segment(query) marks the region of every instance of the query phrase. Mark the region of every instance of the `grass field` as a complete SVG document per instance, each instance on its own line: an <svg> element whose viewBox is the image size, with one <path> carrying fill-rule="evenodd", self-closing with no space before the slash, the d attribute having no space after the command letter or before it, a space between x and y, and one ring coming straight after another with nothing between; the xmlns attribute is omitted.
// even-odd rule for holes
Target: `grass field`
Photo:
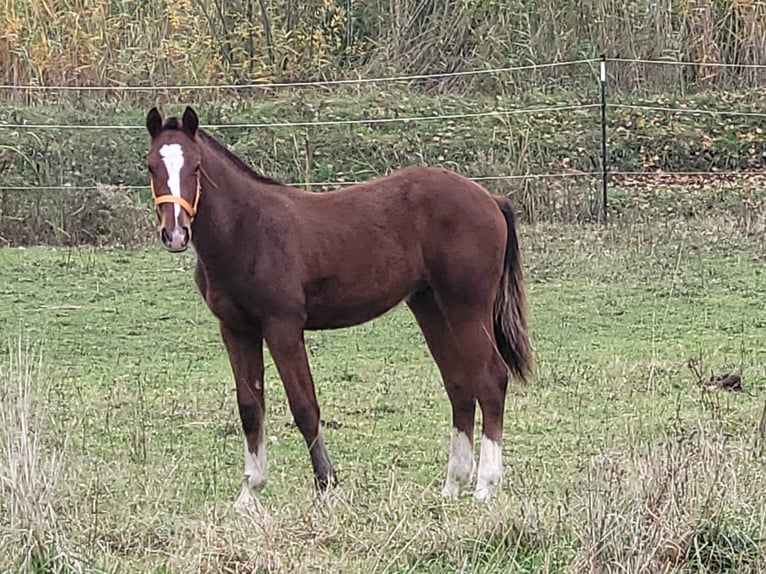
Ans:
<svg viewBox="0 0 766 574"><path fill-rule="evenodd" d="M309 334L308 339L328 445L343 485L330 504L314 498L309 459L272 364L266 364L270 481L262 496L262 516L240 517L230 508L240 485L242 455L232 378L215 323L192 286L193 255L171 256L157 246L136 250L0 249L0 327L7 346L2 369L0 414L0 572L50 572L757 572L766 568L766 422L762 417L766 395L766 238L741 233L732 219L720 216L607 226L539 226L522 228L538 374L530 389L511 387L507 401L504 450L506 477L502 494L489 505L440 499L439 490L446 468L449 425L448 401L413 318L402 308L357 329ZM704 376L734 371L741 373L745 393L705 390L687 365L693 358Z"/></svg>

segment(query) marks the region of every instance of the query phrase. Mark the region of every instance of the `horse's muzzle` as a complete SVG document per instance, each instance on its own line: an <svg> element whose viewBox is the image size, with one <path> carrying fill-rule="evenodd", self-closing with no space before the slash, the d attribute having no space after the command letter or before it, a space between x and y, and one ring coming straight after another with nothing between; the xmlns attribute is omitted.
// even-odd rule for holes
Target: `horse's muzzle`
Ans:
<svg viewBox="0 0 766 574"><path fill-rule="evenodd" d="M166 228L162 228L160 233L162 242L166 249L170 252L176 253L185 251L187 249L191 236L191 232L189 228L185 226L175 226L172 231L169 232Z"/></svg>

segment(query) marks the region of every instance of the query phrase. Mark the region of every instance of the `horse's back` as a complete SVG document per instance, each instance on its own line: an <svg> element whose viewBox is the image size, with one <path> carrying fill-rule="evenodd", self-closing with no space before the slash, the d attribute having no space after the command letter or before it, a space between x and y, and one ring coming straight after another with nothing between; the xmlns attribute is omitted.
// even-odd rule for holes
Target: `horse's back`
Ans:
<svg viewBox="0 0 766 574"><path fill-rule="evenodd" d="M431 235L437 230L474 233L477 227L503 223L497 200L476 182L452 171L440 167L413 166L396 171L388 175L343 189L323 194L314 194L321 214L341 216L335 223L361 226L360 219L366 226L381 226L401 232L403 240L426 239L418 235Z"/></svg>
<svg viewBox="0 0 766 574"><path fill-rule="evenodd" d="M307 196L307 203L301 212L296 230L301 236L303 261L306 270L305 287L310 328L336 327L359 323L374 318L418 290L436 287L456 294L462 298L469 297L477 277L487 277L496 284L499 280L506 235L504 219L494 198L475 182L443 168L414 167L395 172L385 177L338 191Z"/></svg>

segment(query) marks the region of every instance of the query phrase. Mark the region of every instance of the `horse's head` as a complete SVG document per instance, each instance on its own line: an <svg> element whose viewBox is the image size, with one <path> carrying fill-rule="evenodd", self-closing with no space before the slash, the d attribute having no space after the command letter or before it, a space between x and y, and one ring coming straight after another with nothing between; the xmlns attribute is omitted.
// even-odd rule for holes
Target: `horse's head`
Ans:
<svg viewBox="0 0 766 574"><path fill-rule="evenodd" d="M200 145L197 138L198 118L194 110L187 106L180 123L176 118L169 118L165 123L157 108L152 108L147 115L146 126L150 136L150 146L147 158L147 167L149 171L153 195L159 221L160 237L167 250L173 252L180 252L186 249L191 238L191 225L195 215L200 195L200 176L201 156Z"/></svg>

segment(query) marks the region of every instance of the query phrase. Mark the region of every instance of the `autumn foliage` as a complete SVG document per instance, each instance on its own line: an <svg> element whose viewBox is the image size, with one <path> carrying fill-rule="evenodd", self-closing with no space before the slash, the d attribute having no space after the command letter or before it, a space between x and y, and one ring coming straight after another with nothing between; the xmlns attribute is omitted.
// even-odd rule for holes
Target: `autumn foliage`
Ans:
<svg viewBox="0 0 766 574"><path fill-rule="evenodd" d="M240 83L343 77L368 74L449 71L588 58L604 53L612 57L673 59L703 63L685 70L656 67L624 69L613 78L620 86L636 88L659 87L670 81L688 88L706 88L728 82L756 83L763 76L749 68L724 69L707 65L715 61L741 65L766 62L766 4L749 0L686 0L655 2L640 0L461 0L120 0L109 2L93 0L0 0L0 82L7 84L120 85ZM473 80L465 79L447 87L466 86Z"/></svg>

